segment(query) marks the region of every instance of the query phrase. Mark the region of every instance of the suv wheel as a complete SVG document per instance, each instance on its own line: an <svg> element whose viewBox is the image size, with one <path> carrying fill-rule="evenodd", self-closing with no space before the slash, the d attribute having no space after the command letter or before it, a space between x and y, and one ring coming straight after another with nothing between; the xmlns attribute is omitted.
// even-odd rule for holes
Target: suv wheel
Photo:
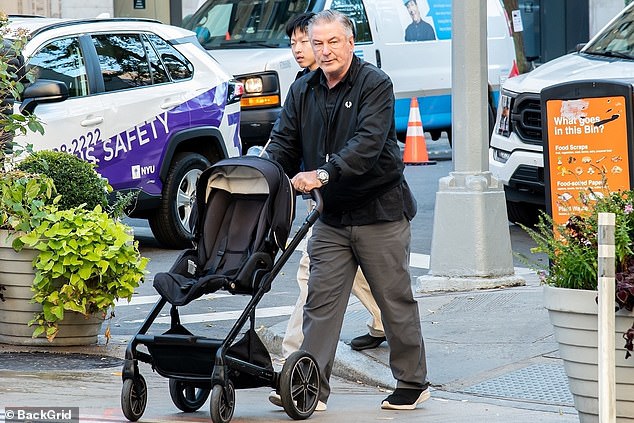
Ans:
<svg viewBox="0 0 634 423"><path fill-rule="evenodd" d="M513 223L520 224L527 226L534 226L538 221L540 213L543 209L537 205L528 203L506 201L508 220Z"/></svg>
<svg viewBox="0 0 634 423"><path fill-rule="evenodd" d="M189 219L196 191L196 183L201 172L209 167L210 163L204 156L194 153L178 153L172 162L164 188L159 208L148 219L152 231L157 241L167 247L179 249L187 248L192 245Z"/></svg>

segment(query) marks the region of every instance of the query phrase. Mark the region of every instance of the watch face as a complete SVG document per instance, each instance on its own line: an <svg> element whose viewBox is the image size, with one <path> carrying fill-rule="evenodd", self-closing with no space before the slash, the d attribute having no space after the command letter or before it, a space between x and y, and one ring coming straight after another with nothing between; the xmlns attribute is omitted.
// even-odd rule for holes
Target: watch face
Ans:
<svg viewBox="0 0 634 423"><path fill-rule="evenodd" d="M329 178L327 171L321 169L317 171L317 177L320 181L323 184L327 183Z"/></svg>

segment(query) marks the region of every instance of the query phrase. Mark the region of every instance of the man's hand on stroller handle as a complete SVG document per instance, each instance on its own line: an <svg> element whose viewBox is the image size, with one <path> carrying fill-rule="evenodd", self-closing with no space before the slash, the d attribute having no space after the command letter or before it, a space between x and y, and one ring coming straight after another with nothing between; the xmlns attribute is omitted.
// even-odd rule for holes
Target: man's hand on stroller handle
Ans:
<svg viewBox="0 0 634 423"><path fill-rule="evenodd" d="M291 182L295 190L304 193L308 193L313 190L320 188L323 186L322 182L318 179L316 170L297 173L291 180Z"/></svg>

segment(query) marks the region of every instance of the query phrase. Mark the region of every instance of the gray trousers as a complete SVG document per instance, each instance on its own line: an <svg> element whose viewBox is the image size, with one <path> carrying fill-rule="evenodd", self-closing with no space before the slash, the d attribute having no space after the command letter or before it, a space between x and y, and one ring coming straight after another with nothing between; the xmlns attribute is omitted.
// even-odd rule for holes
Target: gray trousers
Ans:
<svg viewBox="0 0 634 423"><path fill-rule="evenodd" d="M320 400L326 402L330 393L329 379L331 374L337 345L355 274L359 265L366 277L373 295L381 311L386 336L390 351L390 366L398 388L420 388L425 385L427 373L425 352L417 303L413 298L409 270L410 222L404 218L400 221L339 228L317 221L313 228L313 233L307 245L310 258L310 271L307 302L304 308L304 339L301 348L314 356L320 368L321 385Z"/></svg>

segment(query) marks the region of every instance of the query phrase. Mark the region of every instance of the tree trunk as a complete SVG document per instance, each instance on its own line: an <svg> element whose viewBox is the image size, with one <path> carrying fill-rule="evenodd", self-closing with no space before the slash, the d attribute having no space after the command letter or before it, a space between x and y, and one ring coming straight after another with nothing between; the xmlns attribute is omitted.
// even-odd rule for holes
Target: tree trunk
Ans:
<svg viewBox="0 0 634 423"><path fill-rule="evenodd" d="M519 10L518 0L503 0L504 7L510 21L512 33L516 54L516 61L519 72L521 74L529 71L529 65L524 52L523 32L514 32L512 22L512 10Z"/></svg>

